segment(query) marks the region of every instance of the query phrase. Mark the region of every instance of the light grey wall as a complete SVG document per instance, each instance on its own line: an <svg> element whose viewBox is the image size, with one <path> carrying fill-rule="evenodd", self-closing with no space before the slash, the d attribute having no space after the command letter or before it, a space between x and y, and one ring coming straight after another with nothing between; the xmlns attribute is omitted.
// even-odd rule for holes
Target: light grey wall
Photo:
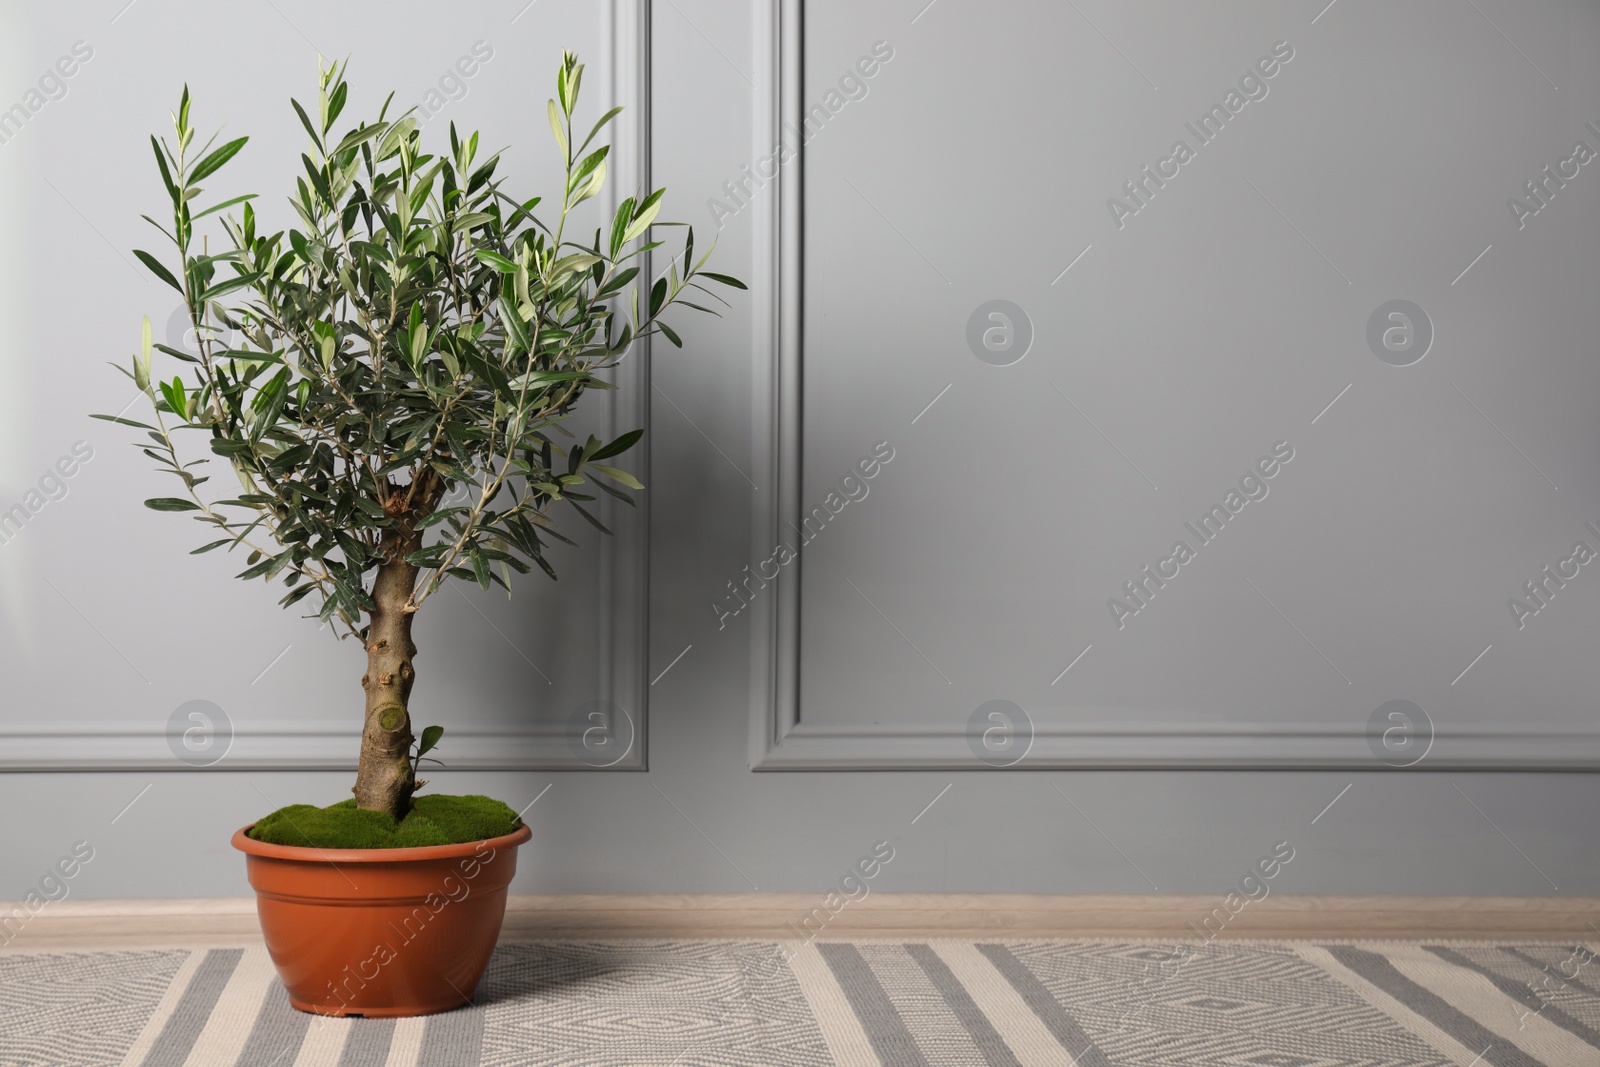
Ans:
<svg viewBox="0 0 1600 1067"><path fill-rule="evenodd" d="M686 322L687 349L651 355L648 663L613 665L587 650L626 598L627 578L587 540L558 589L527 580L514 600L446 595L419 625L421 698L439 721L527 764L552 758L517 729L560 737L575 707L613 685L648 690L648 771L444 770L436 788L532 802L520 891L822 891L878 839L898 850L874 888L900 891L1221 892L1279 840L1297 850L1276 888L1286 892L1597 893L1594 756L1593 601L1585 569L1519 630L1504 602L1600 522L1593 476L1594 193L1588 165L1519 231L1505 201L1599 122L1593 5L1295 3L1005 5L807 2L801 38L793 8L681 0L652 6L653 176L726 270L757 283L724 319ZM485 4L442 31L421 12L371 28L359 9L284 2L240 9L123 0L64 11L0 3L1 102L15 99L80 38L96 54L0 153L2 301L0 476L7 506L80 438L96 455L1 553L5 760L127 756L134 741L81 734L109 723L158 741L142 769L0 775L0 898L18 896L77 839L97 848L72 890L81 897L234 895L247 891L227 834L272 806L344 796L347 772L266 770L271 736L335 757L339 740L306 729L356 718L352 653L187 551L180 521L136 506L164 488L114 432L83 415L126 402L106 361L131 351L139 315L171 311L123 260L159 190L142 161L182 77L195 84L198 119L258 136L234 179L264 190L282 187L286 97L310 84L317 49L353 57L358 86L398 85L409 102L481 38L496 54L441 116L494 128L531 182L554 58L567 45L599 58L616 39L615 6L563 0ZM1104 603L1280 439L1296 457L1121 630ZM1105 203L1279 40L1295 57L1121 229ZM727 583L772 554L774 518L817 503L881 439L896 456L749 608L718 618ZM807 149L734 211L723 184L771 155L785 95L811 105L880 39L895 51ZM208 770L159 770L169 713L198 697L228 710L240 748ZM974 769L967 722L994 698L1025 710L1038 746L1010 770ZM1423 307L1437 335L1425 359L1404 368L1381 363L1364 337L1371 312L1395 297ZM1385 768L1369 744L1368 718L1393 698L1421 705L1438 737L1415 768ZM1025 359L997 368L968 349L968 317L991 298L1022 306L1035 334ZM1065 768L1087 756L1123 767L1171 761L1177 770ZM586 86L596 112L626 79Z"/></svg>
<svg viewBox="0 0 1600 1067"><path fill-rule="evenodd" d="M1598 149L1594 5L1521 6L1522 55L1468 4L1338 5L1315 22L1280 4L1019 5L935 4L913 26L880 7L807 0L802 108L840 86L857 94L814 135L805 163L800 509L813 509L877 440L890 440L899 456L808 548L799 584L801 728L937 733L994 698L1026 708L1039 737L1029 760L1355 765L1369 760L1367 717L1392 698L1418 703L1441 728L1428 765L1594 765L1600 753L1591 640L1600 610L1577 576L1520 629L1506 601L1581 540L1600 547L1591 459L1599 444L1588 398L1600 381L1593 345L1600 316L1584 294L1600 262L1586 173L1575 161L1546 207L1519 230L1506 198L1582 140ZM997 298L1019 307L1032 345L982 362L964 343L969 319ZM1367 345L1368 319L1400 298L1433 340L1383 361ZM894 57L870 80L842 75L879 40ZM1200 518L1219 502L1237 511L1208 544ZM1194 131L1214 102L1222 119L1208 144Z"/></svg>

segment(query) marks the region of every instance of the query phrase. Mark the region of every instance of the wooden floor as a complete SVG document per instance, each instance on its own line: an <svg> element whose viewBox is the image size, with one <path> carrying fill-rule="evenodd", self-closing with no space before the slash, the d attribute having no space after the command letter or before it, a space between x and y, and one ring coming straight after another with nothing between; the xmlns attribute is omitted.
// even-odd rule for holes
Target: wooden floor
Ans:
<svg viewBox="0 0 1600 1067"><path fill-rule="evenodd" d="M909 938L954 938L1349 939L1547 941L1592 940L1600 936L1600 898L1546 897L1270 896L1229 916L1221 897L1162 895L976 895L876 893L843 907L823 894L514 895L509 901L502 940L727 938L755 940ZM78 901L51 902L28 920L0 952L148 947L222 947L260 943L253 899ZM11 913L12 905L0 904L0 919Z"/></svg>

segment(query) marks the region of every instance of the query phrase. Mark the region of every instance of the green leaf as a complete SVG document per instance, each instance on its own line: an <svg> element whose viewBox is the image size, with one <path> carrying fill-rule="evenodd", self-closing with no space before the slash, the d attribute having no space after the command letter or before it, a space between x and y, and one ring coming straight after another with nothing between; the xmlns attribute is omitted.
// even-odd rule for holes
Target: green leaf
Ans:
<svg viewBox="0 0 1600 1067"><path fill-rule="evenodd" d="M150 141L157 160L160 173L164 184L168 191L169 195L175 204L180 200L180 192L173 181L166 157L158 138L151 136Z"/></svg>
<svg viewBox="0 0 1600 1067"><path fill-rule="evenodd" d="M235 576L237 579L247 580L266 575L273 569L277 561L277 557L266 557Z"/></svg>
<svg viewBox="0 0 1600 1067"><path fill-rule="evenodd" d="M426 727L423 731L419 742L418 753L419 757L432 750L443 736L444 728L436 725Z"/></svg>
<svg viewBox="0 0 1600 1067"><path fill-rule="evenodd" d="M519 267L515 262L500 254L487 249L475 249L475 256L480 263L491 266L505 273L514 274Z"/></svg>
<svg viewBox="0 0 1600 1067"><path fill-rule="evenodd" d="M151 367L153 338L152 333L152 326L148 315L142 318L140 351L137 358L135 378L137 387L148 393L149 387L149 378Z"/></svg>
<svg viewBox="0 0 1600 1067"><path fill-rule="evenodd" d="M203 554L221 546L233 543L233 537L221 539L207 544L193 550L189 554L194 555Z"/></svg>
<svg viewBox="0 0 1600 1067"><path fill-rule="evenodd" d="M619 206L613 220L611 230L610 254L613 258L617 256L623 243L623 233L628 223L631 219L636 200L630 197L623 200Z"/></svg>
<svg viewBox="0 0 1600 1067"><path fill-rule="evenodd" d="M413 303L408 322L409 346L409 357L413 367L417 369L419 374L427 351L430 338L424 323L422 303Z"/></svg>
<svg viewBox="0 0 1600 1067"><path fill-rule="evenodd" d="M302 107L297 100L291 99L291 105L299 117L306 131L314 144L321 151L323 143L313 124Z"/></svg>
<svg viewBox="0 0 1600 1067"><path fill-rule="evenodd" d="M570 206L575 206L597 195L603 187L607 172L607 164L602 160L595 169L591 177L571 200Z"/></svg>
<svg viewBox="0 0 1600 1067"><path fill-rule="evenodd" d="M188 175L188 181L192 184L198 183L219 169L238 153L248 141L248 137L241 137L222 146L203 158Z"/></svg>
<svg viewBox="0 0 1600 1067"><path fill-rule="evenodd" d="M185 291L169 270L149 253L144 251L135 249L134 254L156 277L165 282L181 294Z"/></svg>
<svg viewBox="0 0 1600 1067"><path fill-rule="evenodd" d="M568 97L567 102L569 112L575 110L578 102L581 80L585 69L583 65L577 63L575 55L568 54L566 61L569 65L569 80L567 93Z"/></svg>
<svg viewBox="0 0 1600 1067"><path fill-rule="evenodd" d="M256 198L258 194L251 193L235 197L200 212L194 216L195 221L243 202L247 202Z"/></svg>
<svg viewBox="0 0 1600 1067"><path fill-rule="evenodd" d="M664 322L658 322L657 326L663 334L675 347L682 348L682 342L678 335Z"/></svg>
<svg viewBox="0 0 1600 1067"><path fill-rule="evenodd" d="M642 490L646 487L631 474L618 468L592 462L589 466L600 473L632 489Z"/></svg>
<svg viewBox="0 0 1600 1067"><path fill-rule="evenodd" d="M252 364L272 365L276 364L280 365L284 363L284 355L281 351L269 353L249 350L233 349L224 349L213 352L213 357L217 360L227 360L237 362L248 362Z"/></svg>
<svg viewBox="0 0 1600 1067"><path fill-rule="evenodd" d="M205 301L214 300L229 293L254 285L262 277L261 272L251 272L222 282L205 291L201 298Z"/></svg>
<svg viewBox="0 0 1600 1067"><path fill-rule="evenodd" d="M587 270L596 264L603 261L601 257L590 253L575 253L558 260L552 270L553 279L558 282L564 277L569 274Z"/></svg>
<svg viewBox="0 0 1600 1067"><path fill-rule="evenodd" d="M175 415L180 419L188 422L188 397L180 376L175 378L171 383L160 382L160 391Z"/></svg>
<svg viewBox="0 0 1600 1067"><path fill-rule="evenodd" d="M579 149L580 153L594 138L609 121L624 110L624 106L616 106L604 114L595 124L590 133Z"/></svg>
<svg viewBox="0 0 1600 1067"><path fill-rule="evenodd" d="M115 416L102 414L90 414L92 418L137 428L143 429L149 431L154 431L154 427L149 425L119 416Z"/></svg>
<svg viewBox="0 0 1600 1067"><path fill-rule="evenodd" d="M569 182L569 192L587 177L598 169L600 165L608 156L610 146L604 146L586 156L575 170Z"/></svg>
<svg viewBox="0 0 1600 1067"><path fill-rule="evenodd" d="M506 294L502 293L499 299L500 313L499 317L505 328L513 350L517 352L526 352L531 344L527 327Z"/></svg>
<svg viewBox="0 0 1600 1067"><path fill-rule="evenodd" d="M623 243L633 240L645 232L652 224L660 211L663 189L656 192L645 200L636 216L624 232Z"/></svg>
<svg viewBox="0 0 1600 1067"><path fill-rule="evenodd" d="M202 510L199 506L191 501L178 498L151 498L144 502L146 507L153 510L173 512L194 511Z"/></svg>
<svg viewBox="0 0 1600 1067"><path fill-rule="evenodd" d="M416 524L415 529L422 530L440 524L453 515L468 512L469 508L462 506L458 506L439 509L429 514Z"/></svg>
<svg viewBox="0 0 1600 1067"><path fill-rule="evenodd" d="M153 346L154 350L159 351L181 361L193 363L199 363L200 361L197 357L159 342L156 342Z"/></svg>
<svg viewBox="0 0 1600 1067"><path fill-rule="evenodd" d="M530 284L530 277L528 269L525 265L519 263L515 275L514 287L520 305L531 306L533 303L529 288Z"/></svg>
<svg viewBox="0 0 1600 1067"><path fill-rule="evenodd" d="M548 100L548 115L550 126L560 149L563 159L568 158L570 154L568 142L562 126L561 115L554 100Z"/></svg>
<svg viewBox="0 0 1600 1067"><path fill-rule="evenodd" d="M589 457L591 461L609 458L624 453L640 440L644 433L644 429L636 429L626 433L594 452Z"/></svg>
<svg viewBox="0 0 1600 1067"><path fill-rule="evenodd" d="M578 512L585 520L603 534L611 534L610 530L606 528L603 524L569 496L568 501Z"/></svg>
<svg viewBox="0 0 1600 1067"><path fill-rule="evenodd" d="M508 383L512 389L520 389L525 385L529 387L543 386L555 382L580 380L588 377L588 373L583 371L531 371L512 380Z"/></svg>
<svg viewBox="0 0 1600 1067"><path fill-rule="evenodd" d="M703 277L740 290L747 290L748 286L738 279L727 275L705 271L697 273L697 277Z"/></svg>
<svg viewBox="0 0 1600 1067"><path fill-rule="evenodd" d="M379 160L386 160L399 151L401 145L408 141L412 133L416 128L416 122L414 118L406 117L392 124L379 143L376 150L376 155Z"/></svg>
<svg viewBox="0 0 1600 1067"><path fill-rule="evenodd" d="M344 107L348 93L348 84L342 81L342 72L334 77L340 78L329 99L324 124L324 130L329 129L336 122Z"/></svg>
<svg viewBox="0 0 1600 1067"><path fill-rule="evenodd" d="M388 123L380 122L362 127L348 134L329 155L336 156L355 148L371 139L384 133L388 128Z"/></svg>
<svg viewBox="0 0 1600 1067"><path fill-rule="evenodd" d="M354 501L357 507L372 518L381 520L387 518L387 514L380 503L366 496L357 496Z"/></svg>
<svg viewBox="0 0 1600 1067"><path fill-rule="evenodd" d="M454 221L456 228L460 230L470 230L493 220L496 217L486 212L468 212L457 215Z"/></svg>
<svg viewBox="0 0 1600 1067"><path fill-rule="evenodd" d="M621 290L638 275L639 271L638 267L627 267L617 273L597 292L597 296L602 297Z"/></svg>

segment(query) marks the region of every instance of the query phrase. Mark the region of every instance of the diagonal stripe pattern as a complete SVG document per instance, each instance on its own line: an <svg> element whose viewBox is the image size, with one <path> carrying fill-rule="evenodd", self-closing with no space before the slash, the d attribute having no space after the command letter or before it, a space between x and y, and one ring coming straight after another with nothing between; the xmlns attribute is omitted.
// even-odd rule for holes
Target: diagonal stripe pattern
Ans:
<svg viewBox="0 0 1600 1067"><path fill-rule="evenodd" d="M469 1007L432 1017L399 1020L325 1019L293 1011L262 948L0 954L0 1062L9 1065L164 1067L591 1067L721 1065L725 1067L1475 1067L1573 1067L1600 1065L1600 966L1591 945L1377 942L1320 945L1283 942L984 941L846 942L621 941L505 944L499 948Z"/></svg>

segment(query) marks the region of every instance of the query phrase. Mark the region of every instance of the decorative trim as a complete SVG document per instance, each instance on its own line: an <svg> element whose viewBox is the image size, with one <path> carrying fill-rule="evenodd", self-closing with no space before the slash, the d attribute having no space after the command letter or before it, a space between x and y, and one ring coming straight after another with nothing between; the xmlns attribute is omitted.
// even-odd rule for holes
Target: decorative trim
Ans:
<svg viewBox="0 0 1600 1067"><path fill-rule="evenodd" d="M899 894L875 892L832 916L814 935L821 939L904 938L1154 938L1201 939L1195 928L1220 907L1220 896L1133 894L1035 895L1013 894ZM1363 939L1430 940L1594 941L1589 918L1600 906L1600 897L1369 896L1273 895L1251 904L1246 921L1218 933L1218 940L1314 939L1320 942ZM501 941L689 938L794 939L796 927L821 907L819 894L753 893L745 894L667 894L509 895ZM119 948L261 943L254 898L204 898L191 900L69 900L47 905L6 948L6 953L59 950L102 951ZM13 906L0 901L0 915Z"/></svg>
<svg viewBox="0 0 1600 1067"><path fill-rule="evenodd" d="M611 770L647 770L649 667L649 557L650 495L646 489L629 508L607 496L600 514L613 536L601 540L600 590L602 627L607 636L599 651L601 697L623 709L632 719L633 747ZM612 100L629 102L617 121L614 143L626 150L607 157L613 164L606 218L613 216L625 197L651 187L651 0L614 0L603 9L609 41ZM647 429L642 445L629 462L645 486L652 484L649 459L651 414L650 339L637 341L616 372L617 389L609 394L612 433L639 426ZM570 754L562 737L563 752L553 760L519 761L515 769L587 768ZM639 259L639 279L652 278L650 253ZM486 762L472 769L492 769Z"/></svg>
<svg viewBox="0 0 1600 1067"><path fill-rule="evenodd" d="M991 768L975 758L960 727L917 725L895 729L876 726L808 727L800 723L783 732L756 766L759 770L1030 770L1093 769L1299 770L1310 769L1391 772L1446 771L1592 771L1600 762L1600 737L1591 732L1494 728L1459 728L1439 732L1427 757L1406 769L1382 763L1370 750L1364 729L1360 725L1264 726L1245 724L1124 726L1106 723L1039 728L1025 757L1009 768Z"/></svg>
<svg viewBox="0 0 1600 1067"><path fill-rule="evenodd" d="M632 720L634 744L625 757L601 769L580 760L569 743L569 729L559 725L506 729L466 725L449 727L450 770L646 770L649 684L649 497L646 491L631 509L605 496L599 514L614 536L600 538L598 696L624 709ZM0 772L329 770L354 771L360 729L316 724L291 724L235 729L228 755L208 768L192 768L172 757L163 726L141 728L119 722L43 728L0 724ZM611 0L600 8L601 36L607 46L604 77L612 99L625 102L627 108L615 121L610 181L602 199L609 219L625 197L647 187L650 179L651 0ZM649 341L645 338L622 360L604 408L614 432L650 425ZM631 462L643 482L650 484L647 444ZM650 278L648 255L640 265L640 278ZM116 740L116 755L107 755L107 738Z"/></svg>
<svg viewBox="0 0 1600 1067"><path fill-rule="evenodd" d="M801 292L803 148L797 146L798 157L773 177L770 197L758 200L753 237L754 292L771 294L771 300L756 306L754 351L774 354L754 367L754 414L766 419L767 432L753 434L756 464L773 493L756 495L751 542L762 549L781 540L779 532L795 524L800 514L801 448ZM801 559L796 559L771 582L773 595L753 605L749 758L752 769L773 769L781 765L773 760L799 719L798 688ZM752 143L758 146L777 145L785 136L784 121L802 111L803 0L770 0L758 10L757 55L773 73L764 105L758 109ZM793 748L785 756L800 756Z"/></svg>
<svg viewBox="0 0 1600 1067"><path fill-rule="evenodd" d="M347 724L325 725L319 723L266 725L236 729L214 764L196 767L174 757L164 727L131 727L123 722L40 728L12 727L0 733L0 772L174 771L179 773L290 770L354 771L361 733ZM466 725L450 728L449 770L593 770L574 755L568 729L558 725L510 729ZM640 769L625 759L613 769Z"/></svg>
<svg viewBox="0 0 1600 1067"><path fill-rule="evenodd" d="M799 688L802 557L781 569L770 594L753 602L748 760L754 770L992 770L973 755L961 726L947 724L892 727L803 724ZM766 425L755 434L757 468L774 492L759 495L753 514L752 543L762 550L783 541L802 515L803 229L804 146L795 144L797 159L779 170L770 185L772 195L756 202L753 291L771 294L756 309L753 350L772 354L755 368L754 415ZM1172 726L1119 724L1117 708L1075 708L1073 726L1039 726L1027 755L1009 769L1390 769L1371 753L1362 724L1194 724L1174 715ZM1592 770L1600 766L1600 734L1574 730L1480 727L1442 729L1416 770ZM803 119L804 0L770 0L757 10L757 55L774 73L757 111L753 142L759 148L778 145Z"/></svg>

